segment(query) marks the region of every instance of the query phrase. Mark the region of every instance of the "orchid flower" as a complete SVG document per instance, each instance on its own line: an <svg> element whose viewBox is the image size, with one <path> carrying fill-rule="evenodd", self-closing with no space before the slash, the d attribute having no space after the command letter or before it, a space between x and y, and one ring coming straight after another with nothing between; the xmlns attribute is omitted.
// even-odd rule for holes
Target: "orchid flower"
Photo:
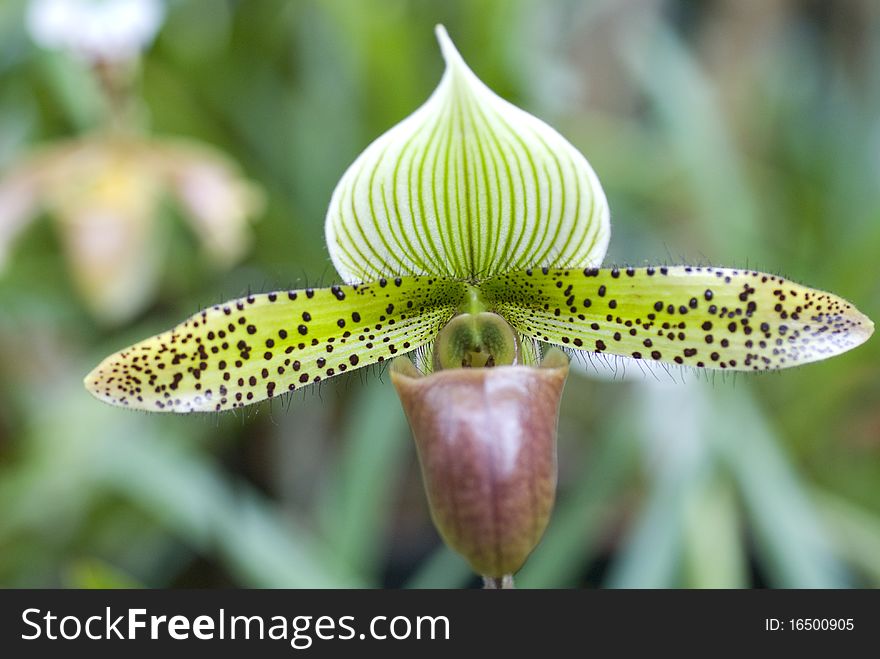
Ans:
<svg viewBox="0 0 880 659"><path fill-rule="evenodd" d="M261 191L242 177L235 162L211 147L181 140L146 138L128 135L98 134L53 144L26 157L0 179L0 275L17 236L45 210L54 217L71 273L72 283L97 320L110 324L122 323L141 310L153 296L161 272L163 243L159 211L167 196L175 199L202 245L208 258L219 267L229 267L245 253L250 243L249 220L261 209Z"/></svg>
<svg viewBox="0 0 880 659"><path fill-rule="evenodd" d="M484 575L500 579L515 570L540 537L548 511L546 485L555 483L555 457L543 459L538 494L532 481L519 479L509 493L541 509L524 523L530 537L514 558L457 533L494 524L494 543L517 544L521 536L507 538L497 524L522 517L516 505L489 515L477 509L462 526L461 508L439 500L457 484L496 477L483 468L457 469L471 478L458 482L448 461L493 451L504 473L515 473L517 451L506 449L518 426L555 441L555 416L518 420L518 411L530 406L535 391L545 392L549 409L557 407L568 360L546 346L708 369L762 371L795 366L837 355L866 341L874 324L843 298L755 270L699 266L600 267L610 239L609 207L597 176L583 155L550 126L498 97L471 72L441 26L436 31L447 66L437 89L420 108L368 146L343 175L332 196L326 219L326 241L332 261L344 284L255 294L205 309L174 328L109 356L86 377L85 385L100 401L136 409L169 412L219 411L238 408L348 372L409 354L416 363L397 361L393 373L416 436L450 432L471 436L481 433L465 426L476 407L500 406L481 434L506 433L499 448L477 446L472 436L465 448L442 455L423 442L419 447L435 520L446 538ZM453 422L447 422L424 402L441 389ZM479 376L432 379L444 374L480 371ZM501 382L501 373L512 366L518 375Z"/></svg>
<svg viewBox="0 0 880 659"><path fill-rule="evenodd" d="M219 267L229 267L245 253L250 243L250 221L262 208L261 190L243 178L236 163L214 148L191 141L144 136L136 124L139 101L132 86L138 55L152 41L163 20L164 4L156 0L34 0L29 4L28 25L34 41L45 48L58 49L91 65L107 105L101 128L87 135L42 146L13 165L0 180L0 275L17 236L44 211L54 217L70 268L73 285L97 320L114 325L130 319L152 299L162 267L163 237L159 214L166 197L173 197L202 244L209 259Z"/></svg>
<svg viewBox="0 0 880 659"><path fill-rule="evenodd" d="M837 355L866 341L874 324L843 298L754 270L681 266L600 268L610 237L609 207L596 175L584 157L550 126L496 96L467 66L442 28L437 30L447 68L438 87L425 104L370 145L346 171L332 196L326 220L326 239L331 258L345 285L251 295L203 310L175 328L108 357L85 378L87 389L107 403L146 410L184 412L234 409L429 346L454 315L486 312L496 313L516 329L524 348L517 359L534 363L538 342L579 350L705 368L754 372L795 366Z"/></svg>

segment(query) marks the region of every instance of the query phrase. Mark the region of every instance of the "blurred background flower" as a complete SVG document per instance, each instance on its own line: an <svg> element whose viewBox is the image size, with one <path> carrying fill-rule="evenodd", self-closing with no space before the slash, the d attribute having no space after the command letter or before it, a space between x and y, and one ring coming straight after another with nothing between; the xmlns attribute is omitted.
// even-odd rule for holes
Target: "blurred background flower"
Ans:
<svg viewBox="0 0 880 659"><path fill-rule="evenodd" d="M135 60L154 37L161 24L165 6L158 0L32 0L28 6L27 23L31 36L39 45L82 58L84 66L93 72L104 107L96 128L80 139L50 141L32 155L13 163L0 183L0 275L13 243L26 224L44 212L56 219L74 285L95 317L108 324L119 324L133 317L152 299L164 260L167 238L158 218L163 200L171 192L216 265L227 268L245 253L250 245L249 221L262 207L257 187L243 180L234 162L214 147L144 136L141 103L137 94Z"/></svg>
<svg viewBox="0 0 880 659"><path fill-rule="evenodd" d="M92 186L102 199L134 198L152 185L188 199L175 207L154 201L155 257L163 262L142 311L111 331L95 321L58 254L69 236L40 221L17 233L35 199L28 174L4 179L16 189L0 218L0 246L18 236L0 283L0 536L0 585L296 586L457 586L475 584L465 563L443 547L430 522L407 425L390 385L356 373L240 416L170 418L132 414L96 404L80 385L83 374L104 355L167 327L199 308L247 292L335 281L323 243L323 220L331 192L346 166L370 141L422 103L443 72L431 29L442 21L473 69L498 93L547 121L587 154L609 197L615 233L606 263L704 262L769 269L849 298L869 317L880 318L880 285L875 274L880 237L880 8L870 0L830 3L771 0L662 1L398 0L253 1L179 0L165 4L164 23L149 51L107 76L90 59L37 48L26 31L27 2L0 2L0 164L8 172L31 171L29 145L88 135L102 126L112 102L123 124L153 131L185 146L195 140L228 155L265 188L265 211L245 258L226 270L201 257L191 233L169 219L182 211L199 216L217 251L240 242L220 211L232 206L203 182L181 194L180 174L138 159L141 175L115 177L97 165L79 165L66 190ZM871 342L835 360L770 376L704 379L688 371L645 370L625 361L588 360L570 375L561 405L558 505L544 539L517 579L517 586L880 586L880 343ZM57 197L40 195L39 204L62 224Z"/></svg>
<svg viewBox="0 0 880 659"><path fill-rule="evenodd" d="M140 311L153 296L165 254L167 237L158 220L162 200L171 192L215 264L226 268L240 258L251 244L247 221L261 205L258 189L242 180L234 163L215 150L200 145L162 140L100 135L76 141L56 143L17 165L0 184L0 215L4 228L0 237L0 268L4 265L10 245L20 231L43 210L56 219L74 283L83 300L98 319L114 325L125 321Z"/></svg>

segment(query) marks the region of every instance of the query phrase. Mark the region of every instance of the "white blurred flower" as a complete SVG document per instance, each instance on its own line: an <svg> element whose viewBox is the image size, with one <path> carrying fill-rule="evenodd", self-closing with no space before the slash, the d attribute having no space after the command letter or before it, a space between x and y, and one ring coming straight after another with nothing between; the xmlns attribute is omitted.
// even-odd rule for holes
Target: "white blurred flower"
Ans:
<svg viewBox="0 0 880 659"><path fill-rule="evenodd" d="M163 22L165 10L161 0L31 0L27 14L27 27L34 41L44 48L66 50L91 60L116 61L132 59L151 43Z"/></svg>
<svg viewBox="0 0 880 659"><path fill-rule="evenodd" d="M143 308L153 294L162 263L163 242L157 215L166 192L177 200L211 258L218 266L229 266L242 256L251 243L248 222L261 208L262 198L256 187L242 178L234 164L214 149L185 142L98 136L55 146L32 156L0 181L0 271L15 238L24 228L43 209L57 220L74 284L98 319L110 323L123 322Z"/></svg>

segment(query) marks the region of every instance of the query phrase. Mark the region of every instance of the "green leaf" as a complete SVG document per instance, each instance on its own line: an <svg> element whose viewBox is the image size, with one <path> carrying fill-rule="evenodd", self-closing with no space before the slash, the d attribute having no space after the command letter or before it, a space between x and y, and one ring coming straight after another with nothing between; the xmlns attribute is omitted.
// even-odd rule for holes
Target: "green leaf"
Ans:
<svg viewBox="0 0 880 659"><path fill-rule="evenodd" d="M399 277L367 284L252 295L204 310L171 330L148 339L108 357L85 378L85 386L93 395L108 403L138 409L175 412L216 411L240 407L293 390L349 370L353 370L417 348L432 340L464 298L466 284L427 277Z"/></svg>
<svg viewBox="0 0 880 659"><path fill-rule="evenodd" d="M755 399L746 388L721 388L713 392L709 425L715 450L733 477L743 505L753 555L770 588L843 588L853 585L848 570L834 550L830 529L823 524L811 495L771 424Z"/></svg>
<svg viewBox="0 0 880 659"><path fill-rule="evenodd" d="M347 570L366 577L380 573L385 554L384 547L389 541L387 530L391 525L395 493L399 490L404 471L402 462L412 449L404 416L398 412L400 406L392 387L372 381L354 401L354 406L348 413L342 438L341 453L333 470L322 479L327 485L319 509L329 552L323 557L327 563L336 562Z"/></svg>
<svg viewBox="0 0 880 659"><path fill-rule="evenodd" d="M509 270L533 266L576 267L599 265L606 251L610 233L608 205L595 173L582 155L550 126L498 97L475 76L459 55L442 26L438 26L437 34L447 66L439 86L425 104L370 145L346 171L333 194L326 220L326 240L335 267L345 281L371 280L382 274L430 274L466 279L486 277Z"/></svg>
<svg viewBox="0 0 880 659"><path fill-rule="evenodd" d="M723 268L679 266L675 267L571 270L557 269L527 270L503 274L483 283L479 289L484 302L507 319L516 329L529 337L575 349L700 367L752 371L784 368L828 358L860 345L873 333L873 323L846 300L769 274Z"/></svg>

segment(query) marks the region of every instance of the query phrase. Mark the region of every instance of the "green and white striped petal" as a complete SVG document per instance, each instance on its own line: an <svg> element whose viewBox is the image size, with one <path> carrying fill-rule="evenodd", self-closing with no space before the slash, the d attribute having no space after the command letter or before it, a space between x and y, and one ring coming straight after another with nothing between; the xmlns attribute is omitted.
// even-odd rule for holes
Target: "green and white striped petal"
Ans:
<svg viewBox="0 0 880 659"><path fill-rule="evenodd" d="M865 342L873 332L873 323L844 299L766 273L722 268L683 266L615 269L538 269L506 273L480 285L482 301L526 336L575 349L706 368L753 371L785 368L833 357Z"/></svg>
<svg viewBox="0 0 880 659"><path fill-rule="evenodd" d="M606 198L595 174L583 155L547 124L498 97L475 76L458 53L441 25L436 32L447 67L440 84L425 104L370 145L346 171L333 194L326 220L326 238L332 261L345 282L368 281L382 274L426 274L473 280L531 266L580 267L600 265L610 237L609 213Z"/></svg>
<svg viewBox="0 0 880 659"><path fill-rule="evenodd" d="M200 312L172 330L144 340L103 360L85 379L85 387L98 398L110 404L145 410L171 412L218 411L237 408L285 393L350 370L377 363L415 349L433 340L465 298L466 284L429 277L399 277L360 285L286 291L247 296Z"/></svg>

